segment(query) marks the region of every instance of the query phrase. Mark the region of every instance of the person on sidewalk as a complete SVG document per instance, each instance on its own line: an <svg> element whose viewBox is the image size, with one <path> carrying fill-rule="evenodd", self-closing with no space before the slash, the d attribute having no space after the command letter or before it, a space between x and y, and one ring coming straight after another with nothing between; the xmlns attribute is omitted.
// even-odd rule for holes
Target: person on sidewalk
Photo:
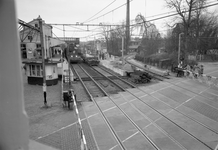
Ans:
<svg viewBox="0 0 218 150"><path fill-rule="evenodd" d="M178 65L177 73L177 77L181 77L184 76L184 72L182 66L182 60Z"/></svg>

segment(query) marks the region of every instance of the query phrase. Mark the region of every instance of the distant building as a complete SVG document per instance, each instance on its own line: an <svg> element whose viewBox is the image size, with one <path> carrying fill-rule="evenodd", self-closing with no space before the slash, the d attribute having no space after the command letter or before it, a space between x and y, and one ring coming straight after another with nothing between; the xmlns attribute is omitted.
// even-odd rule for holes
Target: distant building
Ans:
<svg viewBox="0 0 218 150"><path fill-rule="evenodd" d="M137 52L139 46L141 41L140 39L133 39L135 40L131 40L129 43L129 52Z"/></svg>

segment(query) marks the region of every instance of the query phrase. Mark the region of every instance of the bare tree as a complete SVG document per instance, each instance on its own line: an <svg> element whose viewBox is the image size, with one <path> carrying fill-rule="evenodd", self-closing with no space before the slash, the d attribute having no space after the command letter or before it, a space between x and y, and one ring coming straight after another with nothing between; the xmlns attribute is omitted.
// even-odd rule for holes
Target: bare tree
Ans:
<svg viewBox="0 0 218 150"><path fill-rule="evenodd" d="M184 39L184 48L186 53L189 49L188 44L188 39L190 35L192 25L195 24L196 30L196 34L195 32L196 38L196 49L197 47L199 32L199 19L201 15L203 10L203 6L206 2L208 0L165 0L167 7L171 9L175 9L177 12L179 16L180 21L179 19L180 24L182 22L183 27Z"/></svg>
<svg viewBox="0 0 218 150"><path fill-rule="evenodd" d="M135 19L136 24L135 28L139 30L139 36L141 39L139 44L139 48L140 55L143 55L145 60L145 57L155 53L157 50L160 44L160 34L155 25L155 24L152 23L145 20L145 17L140 14L138 14Z"/></svg>

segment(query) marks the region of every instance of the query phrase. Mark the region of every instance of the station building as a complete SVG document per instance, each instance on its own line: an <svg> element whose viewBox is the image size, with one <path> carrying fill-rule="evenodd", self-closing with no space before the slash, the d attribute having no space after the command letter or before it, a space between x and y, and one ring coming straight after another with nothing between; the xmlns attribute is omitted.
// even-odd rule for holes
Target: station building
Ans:
<svg viewBox="0 0 218 150"><path fill-rule="evenodd" d="M22 63L25 64L25 69L27 77L27 80L29 84L38 85L42 85L43 83L42 53L41 44L40 33L37 31L33 29L23 26L23 27L19 34L20 36L21 55L22 59ZM56 48L59 47L63 47L64 44L65 46L65 42L59 39L55 38L52 37L52 26L47 24L46 24L44 20L42 20L43 34L44 46L45 56L44 54L45 64L45 72L46 84L49 85L54 85L58 83L58 71L57 64L60 63L60 59L51 58L57 53L58 50L58 54L62 53ZM27 24L30 25L36 28L39 28L39 23L40 15L38 18L34 19Z"/></svg>

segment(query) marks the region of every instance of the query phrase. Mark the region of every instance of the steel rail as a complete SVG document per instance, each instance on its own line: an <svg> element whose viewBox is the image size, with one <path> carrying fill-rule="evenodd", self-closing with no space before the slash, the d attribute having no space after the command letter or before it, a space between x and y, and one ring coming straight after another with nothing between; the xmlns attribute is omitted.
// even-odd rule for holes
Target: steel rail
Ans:
<svg viewBox="0 0 218 150"><path fill-rule="evenodd" d="M119 107L109 95L110 94L108 94L105 92L110 100L115 104L113 105L117 105L116 106L125 116L130 122L133 126L139 130L137 131L141 131L140 132L145 138L145 139L149 140L148 141L155 149L160 150L162 150L148 137L149 136L145 134L143 130L143 129L140 128L127 114ZM91 79L97 84L99 84L95 81L94 80L84 69L84 73L85 71L89 77L90 76ZM121 87L124 91L126 90ZM98 105L97 102L96 105Z"/></svg>
<svg viewBox="0 0 218 150"><path fill-rule="evenodd" d="M111 132L115 138L119 145L122 149L123 150L125 150L126 149L124 145L123 146L122 142L114 130L112 126L106 117L103 112L100 108L99 106L89 91L80 77L76 70L74 70L78 77L80 81L86 90L91 100L92 101L93 101L100 112L100 113L108 127ZM85 70L83 71L87 73ZM87 75L89 76L88 73Z"/></svg>
<svg viewBox="0 0 218 150"><path fill-rule="evenodd" d="M154 108L139 98L132 93L128 91L126 91L137 99L139 100L150 108L156 112L164 118L168 120L168 121L172 123L181 129L189 135L204 145L210 149L213 150L213 148L212 148L208 145L202 141L200 140L192 134L190 133L189 132L178 125L170 119L164 115ZM148 95L153 97L154 98L158 100L158 99L149 94L144 92L145 91L141 91ZM206 127L206 126L207 125L203 126Z"/></svg>
<svg viewBox="0 0 218 150"><path fill-rule="evenodd" d="M135 88L136 88L142 92L148 95L161 102L162 102L168 106L172 109L180 113L193 121L203 126L213 132L217 134L218 134L218 131L210 128L210 127L200 122L194 118L190 116L187 115L181 111L178 110L174 108L168 104L155 97L151 94L145 92L141 89L133 85L131 85ZM126 81L118 76L110 72L105 69L101 68L105 71L106 71L119 79L128 84L132 84L130 83L127 81ZM190 91L186 89L187 91L192 92ZM177 86L176 84L175 86ZM180 87L179 85L178 87ZM199 96L201 96L200 94Z"/></svg>
<svg viewBox="0 0 218 150"><path fill-rule="evenodd" d="M92 68L103 76L107 79L113 83L117 86L124 91L127 91L125 89L111 79L103 74L104 73L99 72L98 70L93 67ZM132 87L136 87L135 86L130 84L131 83L126 83L128 81L124 82L123 79L119 78L118 79L127 84ZM100 67L99 66L99 68L100 68ZM102 68L102 70L103 70L103 69Z"/></svg>
<svg viewBox="0 0 218 150"><path fill-rule="evenodd" d="M128 102L131 106L141 114L147 119L151 122L149 123L151 123L161 131L167 136L174 142L184 150L188 150L185 148L177 141L167 133L152 120L145 115L137 108L131 103ZM137 89L142 90L133 85L127 81L126 81L114 74L110 72L105 69L102 69L105 71L113 75L119 79L127 84L132 85L133 88L137 88ZM147 93L146 94L143 90L142 93L143 91L146 95ZM132 95L130 92L129 93Z"/></svg>

